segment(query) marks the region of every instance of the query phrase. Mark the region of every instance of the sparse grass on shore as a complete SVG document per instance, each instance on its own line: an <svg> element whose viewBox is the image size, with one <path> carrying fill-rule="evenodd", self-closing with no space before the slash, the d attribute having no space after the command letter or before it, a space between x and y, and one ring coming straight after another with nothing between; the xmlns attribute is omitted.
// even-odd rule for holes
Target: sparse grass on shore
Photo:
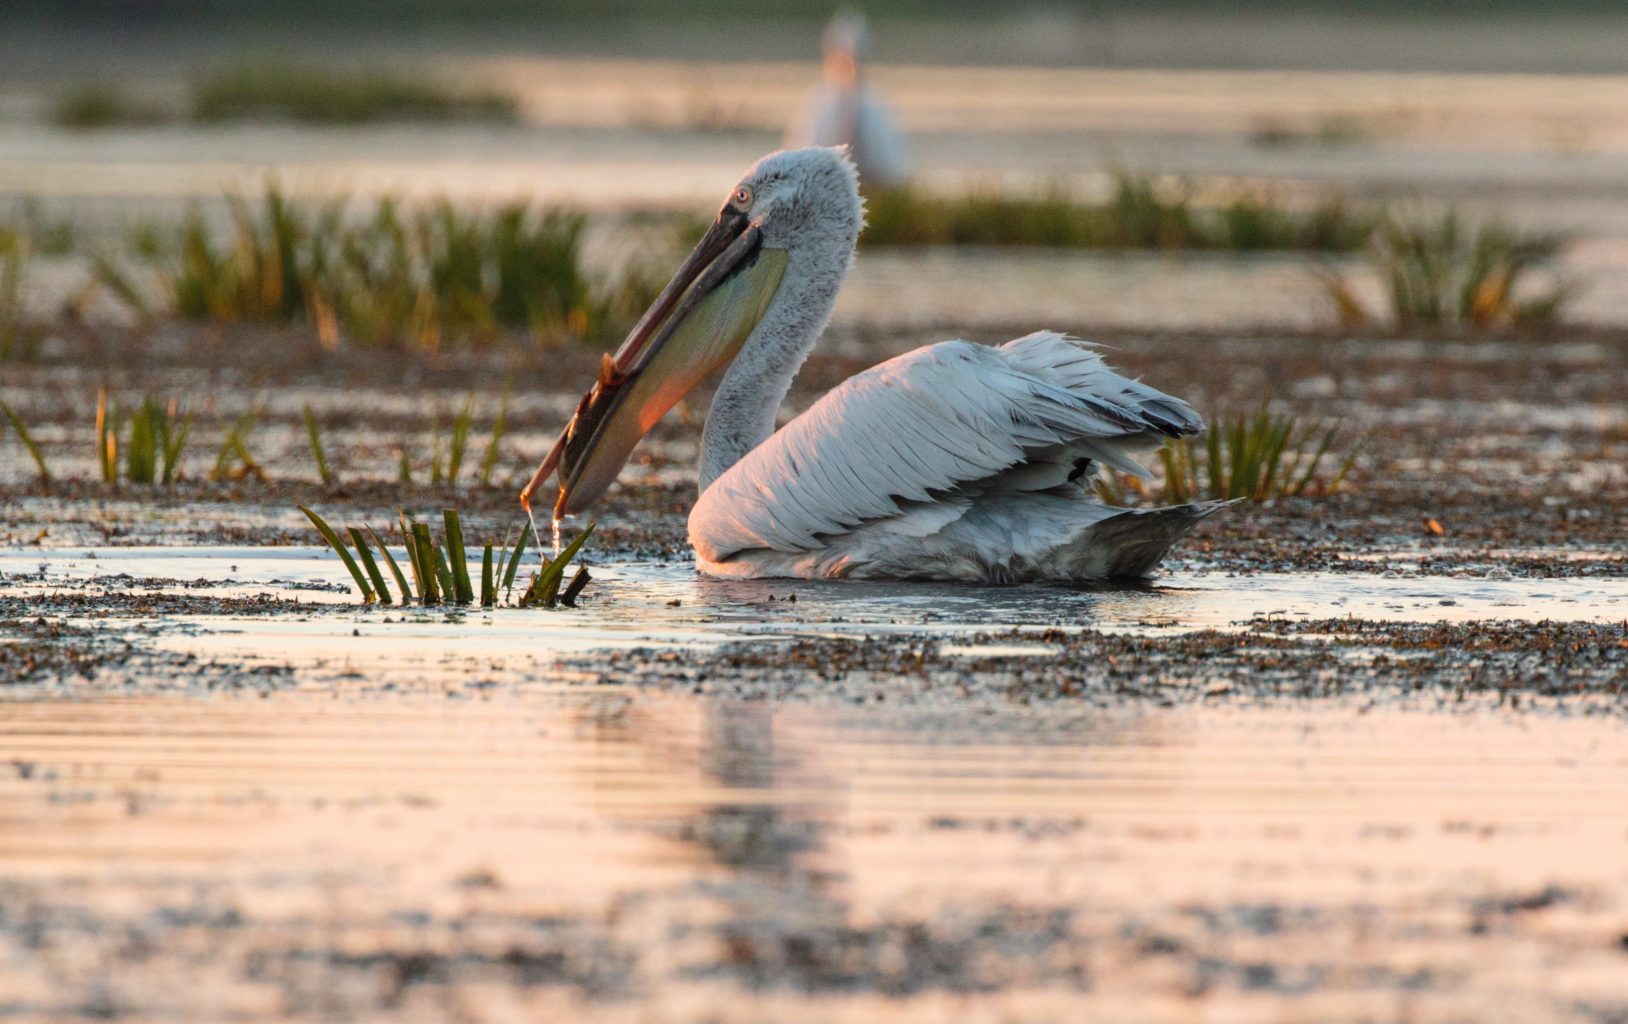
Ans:
<svg viewBox="0 0 1628 1024"><path fill-rule="evenodd" d="M134 127L182 121L211 124L253 121L285 121L322 125L353 125L397 121L439 122L466 121L513 123L519 119L519 105L513 96L488 89L458 89L427 75L413 75L383 67L334 69L288 61L243 61L208 72L190 82L185 101L164 103L139 94L127 84L95 81L74 85L54 98L47 115L55 126L76 130Z"/></svg>
<svg viewBox="0 0 1628 1024"><path fill-rule="evenodd" d="M1260 501L1281 497L1322 496L1336 492L1343 485L1363 447L1360 441L1349 445L1337 463L1331 462L1341 434L1340 427L1302 421L1287 414L1275 414L1264 407L1254 415L1219 418L1212 422L1201 443L1186 438L1171 440L1157 453L1164 473L1155 484L1105 469L1095 481L1097 493L1107 505L1132 505L1144 500L1161 504L1181 504L1199 500L1224 500L1243 498Z"/></svg>
<svg viewBox="0 0 1628 1024"><path fill-rule="evenodd" d="M1085 202L1056 189L1029 193L979 191L960 196L933 195L910 188L877 192L867 197L867 225L860 244L874 247L952 245L1053 247L1057 248L1240 251L1286 250L1348 252L1361 248L1372 232L1377 216L1334 196L1307 208L1287 206L1269 198L1241 195L1221 205L1196 204L1185 185L1166 185L1148 176L1117 175L1112 194L1106 202Z"/></svg>
<svg viewBox="0 0 1628 1024"><path fill-rule="evenodd" d="M1315 271L1330 303L1344 325L1363 326L1385 323L1398 330L1426 327L1455 327L1489 331L1552 326L1561 321L1574 286L1566 277L1542 273L1569 241L1565 236L1550 233L1524 232L1497 221L1470 225L1451 209L1436 218L1386 217L1364 252L1364 261L1382 283L1388 308L1376 311L1363 301L1348 276L1323 265Z"/></svg>
<svg viewBox="0 0 1628 1024"><path fill-rule="evenodd" d="M170 235L158 234L131 248L152 288L109 259L98 262L97 275L111 293L139 306L156 290L162 310L185 318L224 323L252 320L309 322L330 348L345 341L358 345L436 350L443 346L490 342L505 332L523 331L539 344L573 340L605 341L632 324L658 291L659 283L636 267L594 282L582 258L583 215L561 210L540 211L519 202L488 212L463 212L448 202L417 210L385 198L358 218L339 200L309 208L290 202L277 188L268 188L257 209L241 197L231 200L231 237L219 240L197 210Z"/></svg>
<svg viewBox="0 0 1628 1024"><path fill-rule="evenodd" d="M156 102L135 96L122 87L103 82L89 82L72 87L55 98L49 112L50 121L61 127L78 130L100 129L117 126L142 126L162 123L173 119L172 113Z"/></svg>
<svg viewBox="0 0 1628 1024"><path fill-rule="evenodd" d="M384 121L437 121L474 120L514 122L519 116L516 98L489 90L458 90L420 74L411 75L385 68L333 70L293 62L243 62L211 72L191 85L191 116L198 122L261 120L289 120L306 123L351 125Z"/></svg>

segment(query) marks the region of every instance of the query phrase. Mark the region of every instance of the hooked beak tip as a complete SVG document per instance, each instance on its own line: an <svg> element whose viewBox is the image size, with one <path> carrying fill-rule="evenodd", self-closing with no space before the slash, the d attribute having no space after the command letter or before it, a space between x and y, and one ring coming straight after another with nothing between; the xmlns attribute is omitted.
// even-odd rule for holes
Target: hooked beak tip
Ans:
<svg viewBox="0 0 1628 1024"><path fill-rule="evenodd" d="M529 514L532 510L532 498L536 491L542 487L558 465L561 456L564 440L563 435L549 451L530 480L520 493L520 504ZM560 499L562 504L565 496L565 488L562 483Z"/></svg>

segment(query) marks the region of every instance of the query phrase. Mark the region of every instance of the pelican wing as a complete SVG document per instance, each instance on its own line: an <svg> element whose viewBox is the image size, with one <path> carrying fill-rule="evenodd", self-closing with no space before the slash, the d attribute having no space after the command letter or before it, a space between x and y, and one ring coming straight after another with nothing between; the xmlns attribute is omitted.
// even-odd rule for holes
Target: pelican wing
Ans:
<svg viewBox="0 0 1628 1024"><path fill-rule="evenodd" d="M874 367L834 389L723 474L703 493L690 518L691 541L702 558L717 563L753 547L789 552L814 550L827 538L881 519L897 518L902 529L937 530L963 513L974 497L994 489L1040 490L1059 486L1078 472L1079 459L1091 459L1146 476L1130 455L1163 439L1202 430L1202 420L1184 402L1115 373L1090 346L1051 332L1040 332L996 348L955 341L925 347Z"/></svg>

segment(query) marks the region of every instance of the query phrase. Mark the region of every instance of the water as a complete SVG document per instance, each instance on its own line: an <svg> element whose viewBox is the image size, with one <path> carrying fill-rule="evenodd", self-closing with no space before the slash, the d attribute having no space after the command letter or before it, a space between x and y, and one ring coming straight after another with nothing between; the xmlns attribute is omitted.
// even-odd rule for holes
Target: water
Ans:
<svg viewBox="0 0 1628 1024"><path fill-rule="evenodd" d="M190 547L0 552L0 595L106 594L273 595L300 603L280 613L74 618L71 623L247 668L293 668L279 685L237 693L126 672L117 688L76 680L51 690L0 689L0 992L12 1017L272 1020L443 1019L449 1006L481 1019L836 1021L1256 1020L1268 998L1276 1021L1352 1022L1377 1019L1566 1021L1579 1005L1628 1006L1621 937L1628 896L1621 854L1628 818L1628 725L1619 716L1521 712L1474 702L1455 712L1342 697L1233 702L1025 702L991 694L916 706L731 700L655 691L589 671L592 650L783 643L793 637L931 633L946 656L1007 657L1042 667L1057 644L1020 633L1053 625L1161 635L1243 627L1260 617L1467 621L1554 618L1614 621L1628 612L1628 581L1175 572L1151 587L1106 589L706 580L683 563L599 562L585 608L547 611L358 608L326 549ZM994 644L972 635L1005 627L1021 631Z"/></svg>
<svg viewBox="0 0 1628 1024"><path fill-rule="evenodd" d="M579 610L356 608L354 614L240 616L208 613L165 618L156 643L194 653L287 664L337 655L422 670L468 652L473 635L482 654L540 657L643 647L707 648L730 642L780 643L792 637L927 634L951 639L989 631L1060 627L1146 634L1245 628L1259 619L1321 620L1348 617L1400 622L1466 622L1496 620L1616 622L1628 617L1628 580L1609 578L1543 579L1379 575L1368 573L1169 573L1150 586L1093 588L1056 586L987 587L951 584L716 580L699 575L687 563L594 562L594 580ZM152 547L0 552L0 571L13 576L9 587L43 595L62 588L106 588L227 598L269 595L328 608L356 604L340 565L325 548Z"/></svg>
<svg viewBox="0 0 1628 1024"><path fill-rule="evenodd" d="M1628 805L1628 738L1617 720L1355 712L1339 705L1270 709L985 710L975 715L752 704L604 691L523 692L484 688L444 697L316 692L2 700L0 802L9 824L0 838L0 988L22 1016L75 1017L86 998L105 998L112 1016L240 1019L436 1019L447 1004L574 1020L1043 1020L1101 1018L1251 1020L1267 995L1285 1000L1275 1021L1357 1021L1405 1004L1411 1020L1565 1020L1578 1003L1616 1005L1628 994L1617 939L1628 905L1620 855Z"/></svg>

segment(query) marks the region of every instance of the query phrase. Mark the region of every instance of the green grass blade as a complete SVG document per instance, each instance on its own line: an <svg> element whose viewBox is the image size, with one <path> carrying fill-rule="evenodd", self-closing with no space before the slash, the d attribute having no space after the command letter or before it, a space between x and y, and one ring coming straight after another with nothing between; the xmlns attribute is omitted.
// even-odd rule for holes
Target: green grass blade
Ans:
<svg viewBox="0 0 1628 1024"><path fill-rule="evenodd" d="M545 563L522 601L522 606L540 604L546 607L553 607L557 599L564 571L586 542L597 524L591 522L557 557Z"/></svg>
<svg viewBox="0 0 1628 1024"><path fill-rule="evenodd" d="M211 481L218 482L226 480L230 475L234 457L251 471L255 468L254 459L249 455L246 442L260 411L260 407L256 405L244 412L227 432L208 477Z"/></svg>
<svg viewBox="0 0 1628 1024"><path fill-rule="evenodd" d="M460 604L470 604L474 598L468 568L468 560L460 516L454 508L443 509L443 516L446 546L446 556L450 562L451 576L454 584L456 601Z"/></svg>
<svg viewBox="0 0 1628 1024"><path fill-rule="evenodd" d="M1308 460L1303 471L1287 493L1297 495L1303 494L1311 484L1322 461L1331 447L1338 431L1338 426L1328 428L1318 446Z"/></svg>
<svg viewBox="0 0 1628 1024"><path fill-rule="evenodd" d="M1341 464L1339 468L1324 489L1325 493L1331 494L1338 490L1354 466L1358 458L1374 435L1371 431L1358 440Z"/></svg>
<svg viewBox="0 0 1628 1024"><path fill-rule="evenodd" d="M456 414L449 443L447 478L446 482L450 485L455 485L461 473L462 464L466 454L473 422L474 398L469 396Z"/></svg>
<svg viewBox="0 0 1628 1024"><path fill-rule="evenodd" d="M167 486L173 483L175 472L189 435L192 418L190 411L181 419L179 430L175 429L174 418L174 403L172 399L172 409L167 419L163 450L163 468L162 481Z"/></svg>
<svg viewBox="0 0 1628 1024"><path fill-rule="evenodd" d="M506 414L509 394L506 388L482 459L479 477L480 487L488 487L500 457L500 446L506 423Z"/></svg>
<svg viewBox="0 0 1628 1024"><path fill-rule="evenodd" d="M508 559L506 568L503 575L502 586L506 593L512 593L513 586L521 559L530 535L528 530L523 525L519 533L519 537Z"/></svg>
<svg viewBox="0 0 1628 1024"><path fill-rule="evenodd" d="M329 545L339 556L356 583L363 596L364 603L372 604L376 598L369 582L341 539L318 514L304 505L298 507L310 520Z"/></svg>
<svg viewBox="0 0 1628 1024"><path fill-rule="evenodd" d="M438 419L438 413L432 411L431 426L430 482L432 487L438 487L444 482L444 465L443 444Z"/></svg>
<svg viewBox="0 0 1628 1024"><path fill-rule="evenodd" d="M448 563L446 552L442 546L434 544L432 540L430 549L431 553L433 570L438 582L440 591L444 599L454 603L464 603L459 600L454 576Z"/></svg>
<svg viewBox="0 0 1628 1024"><path fill-rule="evenodd" d="M421 598L424 605L440 604L442 592L436 566L436 553L434 544L428 524L413 522L414 551L418 562L418 569L422 583Z"/></svg>
<svg viewBox="0 0 1628 1024"><path fill-rule="evenodd" d="M0 410L34 461L40 482L48 482L52 479L41 451L17 413L6 403L0 401Z"/></svg>
<svg viewBox="0 0 1628 1024"><path fill-rule="evenodd" d="M400 528L403 537L405 550L414 579L415 591L420 601L426 603L429 585L423 572L424 565L418 551L417 538L414 525L404 513L398 513Z"/></svg>
<svg viewBox="0 0 1628 1024"><path fill-rule="evenodd" d="M414 594L409 588L407 580L386 544L373 528L366 527L367 533L386 561L387 565L395 579L401 596L401 603L406 606L412 602Z"/></svg>
<svg viewBox="0 0 1628 1024"><path fill-rule="evenodd" d="M494 548L491 543L483 545L481 585L481 598L480 603L482 607L492 607L495 603L496 590L494 576Z"/></svg>
<svg viewBox="0 0 1628 1024"><path fill-rule="evenodd" d="M369 549L366 537L359 528L349 527L348 532L356 551L357 556L368 576L381 604L389 606L394 603L383 576Z"/></svg>
<svg viewBox="0 0 1628 1024"><path fill-rule="evenodd" d="M311 450L321 482L326 486L331 488L337 485L337 478L327 459L321 439L319 426L315 414L308 403L303 408L303 416Z"/></svg>

